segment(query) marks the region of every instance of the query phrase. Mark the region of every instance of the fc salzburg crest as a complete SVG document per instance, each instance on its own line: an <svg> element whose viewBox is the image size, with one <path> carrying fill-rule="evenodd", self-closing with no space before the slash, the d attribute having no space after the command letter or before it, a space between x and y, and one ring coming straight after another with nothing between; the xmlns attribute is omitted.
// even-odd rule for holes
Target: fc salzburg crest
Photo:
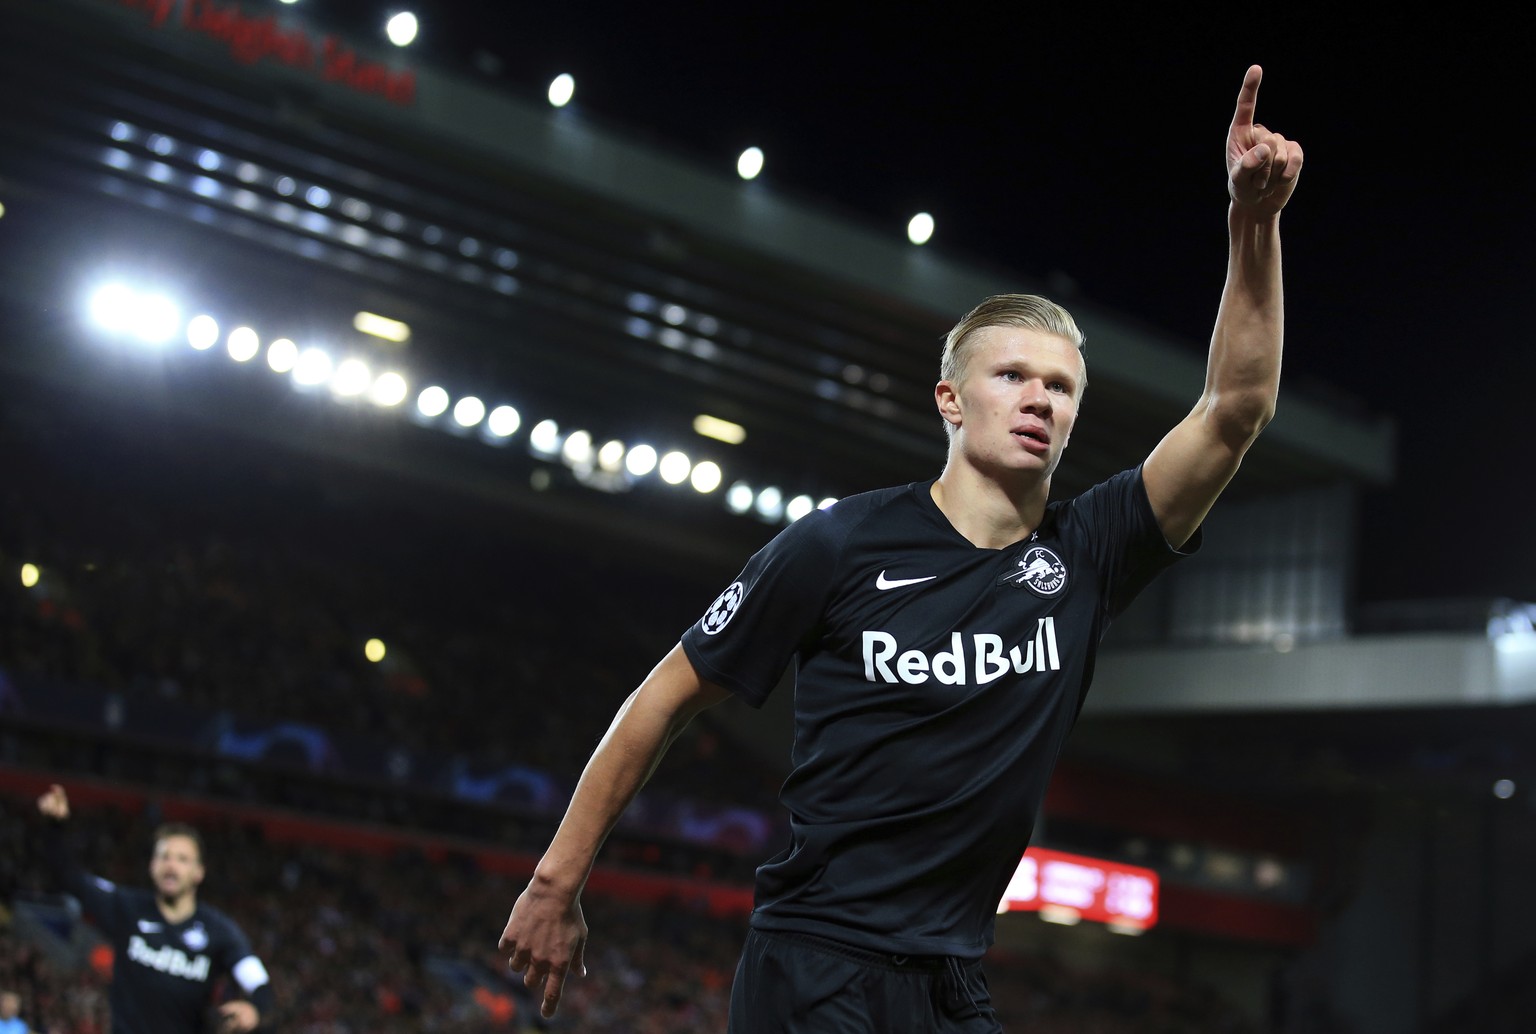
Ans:
<svg viewBox="0 0 1536 1034"><path fill-rule="evenodd" d="M1026 549L1016 562L1016 567L1002 578L1005 582L1026 587L1041 598L1052 598L1061 594L1067 583L1067 570L1062 560L1049 548L1036 545Z"/></svg>

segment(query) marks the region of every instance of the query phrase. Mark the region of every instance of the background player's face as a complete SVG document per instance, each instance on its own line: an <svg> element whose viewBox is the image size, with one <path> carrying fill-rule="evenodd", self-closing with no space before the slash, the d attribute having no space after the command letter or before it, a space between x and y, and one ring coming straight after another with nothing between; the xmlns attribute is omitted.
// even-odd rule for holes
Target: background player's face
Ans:
<svg viewBox="0 0 1536 1034"><path fill-rule="evenodd" d="M196 889L203 879L204 872L197 844L189 837L174 835L164 837L157 842L150 864L150 874L157 893L166 898L177 898Z"/></svg>
<svg viewBox="0 0 1536 1034"><path fill-rule="evenodd" d="M1081 352L1067 338L1031 328L996 326L976 331L968 345L967 358L958 383L941 382L938 401L942 415L955 427L955 440L965 458L981 470L1033 472L1048 476L1055 468L1072 432L1085 375Z"/></svg>

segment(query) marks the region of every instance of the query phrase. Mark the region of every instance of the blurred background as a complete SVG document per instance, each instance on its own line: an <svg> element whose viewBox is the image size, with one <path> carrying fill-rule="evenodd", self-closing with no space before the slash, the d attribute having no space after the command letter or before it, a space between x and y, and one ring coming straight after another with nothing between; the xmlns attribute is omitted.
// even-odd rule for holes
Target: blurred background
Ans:
<svg viewBox="0 0 1536 1034"><path fill-rule="evenodd" d="M1225 261L1221 144L1244 68L1265 65L1258 117L1306 146L1308 169L1285 221L1289 332L1281 411L1209 522L1204 550L1153 586L1108 634L1091 698L1063 759L988 966L996 1004L1009 1030L1399 1034L1531 1030L1536 969L1536 551L1530 543L1530 449L1516 419L1536 370L1522 298L1533 273L1515 33L1493 22L1020 11L571 3L547 10L440 3L412 11L358 0L0 0L0 971L34 1030L102 1033L111 951L54 890L39 854L34 798L52 781L70 788L75 846L94 872L139 884L159 820L192 820L208 838L206 898L238 919L272 972L280 1007L267 1029L293 1031L721 1031L754 871L787 835L775 793L788 765L788 684L759 713L730 702L695 721L611 839L588 888L589 969L548 1024L498 965L494 941L617 705L761 545L794 519L843 495L936 475L945 442L930 399L943 332L988 293L1036 290L1067 304L1087 333L1091 388L1054 491L1064 497L1139 461L1196 399ZM1132 907L1052 882L1140 880Z"/></svg>

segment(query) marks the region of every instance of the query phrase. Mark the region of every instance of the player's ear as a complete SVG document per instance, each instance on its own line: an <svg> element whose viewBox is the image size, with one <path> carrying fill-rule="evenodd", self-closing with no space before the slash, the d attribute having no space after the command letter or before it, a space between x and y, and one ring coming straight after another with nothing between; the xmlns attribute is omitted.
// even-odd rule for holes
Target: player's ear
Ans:
<svg viewBox="0 0 1536 1034"><path fill-rule="evenodd" d="M954 383L948 380L940 380L935 386L935 398L936 406L942 418L952 426L957 427L961 424L961 409L958 396L958 392Z"/></svg>

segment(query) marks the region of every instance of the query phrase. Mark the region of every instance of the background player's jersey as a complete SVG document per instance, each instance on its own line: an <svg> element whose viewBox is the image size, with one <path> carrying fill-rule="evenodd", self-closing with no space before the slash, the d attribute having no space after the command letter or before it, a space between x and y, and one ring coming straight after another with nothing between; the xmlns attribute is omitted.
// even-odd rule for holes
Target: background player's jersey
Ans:
<svg viewBox="0 0 1536 1034"><path fill-rule="evenodd" d="M932 481L850 497L797 521L751 559L739 577L683 637L683 646L699 674L760 706L793 655L798 657L793 768L780 795L792 818L790 847L758 869L755 927L810 932L890 953L980 956L990 943L996 907L1025 849L1054 763L1091 682L1097 645L1112 618L1160 571L1180 556L1162 538L1137 469L1122 473L1071 500L1052 504L1032 537L1001 550L977 548L957 532L931 499Z"/></svg>
<svg viewBox="0 0 1536 1034"><path fill-rule="evenodd" d="M110 995L113 1034L200 1034L214 1029L209 1019L216 982L231 975L267 1018L271 999L267 974L238 925L219 910L200 902L188 920L173 924L166 921L150 890L123 887L83 872L64 853L57 840L54 857L61 861L65 889L79 898L86 913L112 944L114 952L113 977Z"/></svg>

